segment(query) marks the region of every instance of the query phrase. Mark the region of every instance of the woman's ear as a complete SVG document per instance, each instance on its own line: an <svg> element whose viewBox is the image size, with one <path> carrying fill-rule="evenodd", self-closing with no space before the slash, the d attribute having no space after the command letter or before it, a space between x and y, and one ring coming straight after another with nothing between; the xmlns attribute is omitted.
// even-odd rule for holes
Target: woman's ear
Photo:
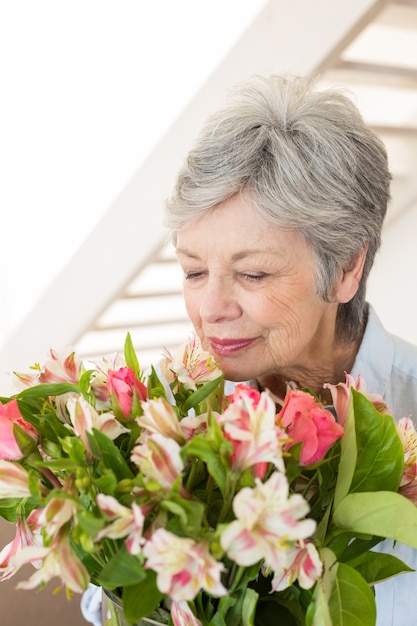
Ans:
<svg viewBox="0 0 417 626"><path fill-rule="evenodd" d="M354 258L348 268L344 270L339 280L336 284L333 293L335 301L339 303L347 303L354 297L358 289L361 278L362 278L368 247L368 246Z"/></svg>

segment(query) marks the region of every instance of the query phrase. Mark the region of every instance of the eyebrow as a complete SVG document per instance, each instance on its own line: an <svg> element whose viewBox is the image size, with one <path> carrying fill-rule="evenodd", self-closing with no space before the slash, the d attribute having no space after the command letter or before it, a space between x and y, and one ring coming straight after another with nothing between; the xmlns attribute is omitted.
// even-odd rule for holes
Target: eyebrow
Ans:
<svg viewBox="0 0 417 626"><path fill-rule="evenodd" d="M244 250L234 253L231 258L232 261L238 261L246 258L252 256L263 254L282 256L282 252L278 249L274 250L258 249L247 249L249 250ZM196 260L200 260L199 256L185 248L177 248L176 253Z"/></svg>

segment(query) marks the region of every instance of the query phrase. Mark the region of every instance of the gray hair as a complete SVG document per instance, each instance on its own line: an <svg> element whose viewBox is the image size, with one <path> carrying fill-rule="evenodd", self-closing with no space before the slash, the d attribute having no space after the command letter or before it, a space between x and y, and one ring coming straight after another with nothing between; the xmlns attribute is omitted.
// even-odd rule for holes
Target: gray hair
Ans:
<svg viewBox="0 0 417 626"><path fill-rule="evenodd" d="M357 293L349 303L339 305L337 325L338 338L349 341L355 340L361 332L366 310L365 295L367 279L380 243L382 226L390 196L390 177L385 147L378 137L365 124L358 110L349 97L334 89L320 90L315 87L315 81L304 77L255 76L250 80L237 86L224 106L208 119L179 173L174 191L166 206L166 224L174 233L198 220L208 211L237 193L247 192L254 207L263 218L279 226L298 230L313 249L316 259L317 293L320 298L329 301L332 288L342 272L350 267L360 253L368 249L362 279Z"/></svg>

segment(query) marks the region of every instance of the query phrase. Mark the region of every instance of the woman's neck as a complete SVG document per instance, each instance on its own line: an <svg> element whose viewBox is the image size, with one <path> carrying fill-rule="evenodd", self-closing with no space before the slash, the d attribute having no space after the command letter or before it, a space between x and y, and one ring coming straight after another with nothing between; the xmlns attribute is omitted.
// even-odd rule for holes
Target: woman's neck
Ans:
<svg viewBox="0 0 417 626"><path fill-rule="evenodd" d="M331 352L331 356L327 358L322 358L318 357L315 361L313 366L304 367L300 366L288 369L281 372L274 372L258 377L257 381L261 389L268 389L279 399L283 399L288 389L288 385L293 383L296 387L302 389L306 388L312 391L325 403L331 402L331 396L330 391L323 388L324 383L336 384L345 381L345 373L349 373L352 369L362 338L349 344L345 343L334 346Z"/></svg>

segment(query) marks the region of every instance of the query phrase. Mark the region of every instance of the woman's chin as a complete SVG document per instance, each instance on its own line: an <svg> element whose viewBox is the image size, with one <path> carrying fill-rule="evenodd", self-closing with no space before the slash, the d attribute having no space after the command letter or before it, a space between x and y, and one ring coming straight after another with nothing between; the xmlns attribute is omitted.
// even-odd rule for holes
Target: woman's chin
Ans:
<svg viewBox="0 0 417 626"><path fill-rule="evenodd" d="M232 366L225 364L224 366L219 362L217 361L218 365L222 371L224 375L225 380L238 383L251 380L255 378L254 372L250 372L245 368L232 367Z"/></svg>

